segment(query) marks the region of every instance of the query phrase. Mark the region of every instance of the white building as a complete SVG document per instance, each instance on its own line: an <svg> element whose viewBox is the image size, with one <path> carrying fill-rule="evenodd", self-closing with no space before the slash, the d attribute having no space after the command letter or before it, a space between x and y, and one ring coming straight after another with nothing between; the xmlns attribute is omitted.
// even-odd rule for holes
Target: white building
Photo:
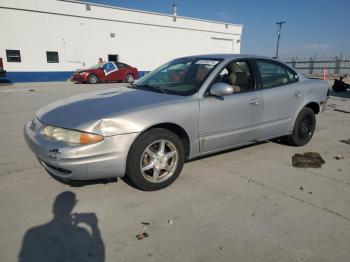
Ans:
<svg viewBox="0 0 350 262"><path fill-rule="evenodd" d="M3 59L5 69L8 73L8 79L13 82L28 81L51 81L67 79L72 72L78 68L88 67L97 63L98 58L102 57L106 61L115 59L137 67L140 72L149 71L162 64L174 58L189 55L212 53L240 53L240 46L242 30L242 25L229 24L179 16L142 11L69 0L0 0L0 55Z"/></svg>

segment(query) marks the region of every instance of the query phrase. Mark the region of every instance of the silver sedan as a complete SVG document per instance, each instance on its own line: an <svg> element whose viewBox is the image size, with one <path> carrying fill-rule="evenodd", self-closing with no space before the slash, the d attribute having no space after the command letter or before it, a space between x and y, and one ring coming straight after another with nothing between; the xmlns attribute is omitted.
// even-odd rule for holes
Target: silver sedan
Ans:
<svg viewBox="0 0 350 262"><path fill-rule="evenodd" d="M129 86L79 95L53 103L39 110L34 119L26 124L24 132L27 143L45 169L51 174L66 180L85 180L127 176L134 185L143 190L158 190L171 184L179 175L186 160L235 147L279 137L291 145L304 146L311 138L315 129L315 115L321 111L327 99L328 86L325 81L308 79L285 64L269 58L231 54L229 55L207 55L187 57L176 59L160 67Z"/></svg>

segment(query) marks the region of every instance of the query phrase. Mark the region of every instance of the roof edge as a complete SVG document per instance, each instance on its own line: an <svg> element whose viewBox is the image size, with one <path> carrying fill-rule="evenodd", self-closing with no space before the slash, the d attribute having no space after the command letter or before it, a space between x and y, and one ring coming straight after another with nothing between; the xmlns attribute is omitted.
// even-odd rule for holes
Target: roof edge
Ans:
<svg viewBox="0 0 350 262"><path fill-rule="evenodd" d="M92 6L114 9L127 11L140 13L151 14L169 17L173 17L173 15L169 14L156 12L148 11L137 9L133 9L115 6L101 4L88 2L87 1L73 0L55 0L57 1L73 3L80 4L88 4ZM181 16L175 16L178 18L186 19L190 20L206 22L219 24L224 25L229 25L243 28L243 25L223 22L211 20L196 18Z"/></svg>

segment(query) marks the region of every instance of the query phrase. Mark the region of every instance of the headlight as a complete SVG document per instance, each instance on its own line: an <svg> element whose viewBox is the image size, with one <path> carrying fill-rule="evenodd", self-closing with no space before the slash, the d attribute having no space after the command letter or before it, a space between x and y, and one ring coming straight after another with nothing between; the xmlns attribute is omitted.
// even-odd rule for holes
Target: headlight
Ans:
<svg viewBox="0 0 350 262"><path fill-rule="evenodd" d="M46 137L59 141L64 141L69 143L82 144L89 144L96 143L101 141L105 138L104 137L99 135L83 132L61 128L53 126L47 125L44 129L44 133Z"/></svg>

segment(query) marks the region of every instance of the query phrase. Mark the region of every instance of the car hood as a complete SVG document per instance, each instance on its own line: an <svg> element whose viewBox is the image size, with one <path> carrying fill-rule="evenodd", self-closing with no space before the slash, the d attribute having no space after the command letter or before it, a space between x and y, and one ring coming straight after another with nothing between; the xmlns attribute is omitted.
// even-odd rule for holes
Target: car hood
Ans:
<svg viewBox="0 0 350 262"><path fill-rule="evenodd" d="M118 120L119 117L130 113L134 113L144 109L148 109L167 104L176 102L185 98L185 97L140 90L133 89L125 87L119 87L111 89L95 91L61 100L55 102L38 110L36 116L39 120L47 124L64 128L73 129L105 135L105 136L119 134L118 126L123 125L125 130L125 125L130 127L134 123L128 123L124 116L122 121ZM130 129L132 131L138 131L135 129Z"/></svg>
<svg viewBox="0 0 350 262"><path fill-rule="evenodd" d="M74 72L75 73L80 73L89 72L93 72L97 70L95 69L79 69Z"/></svg>

